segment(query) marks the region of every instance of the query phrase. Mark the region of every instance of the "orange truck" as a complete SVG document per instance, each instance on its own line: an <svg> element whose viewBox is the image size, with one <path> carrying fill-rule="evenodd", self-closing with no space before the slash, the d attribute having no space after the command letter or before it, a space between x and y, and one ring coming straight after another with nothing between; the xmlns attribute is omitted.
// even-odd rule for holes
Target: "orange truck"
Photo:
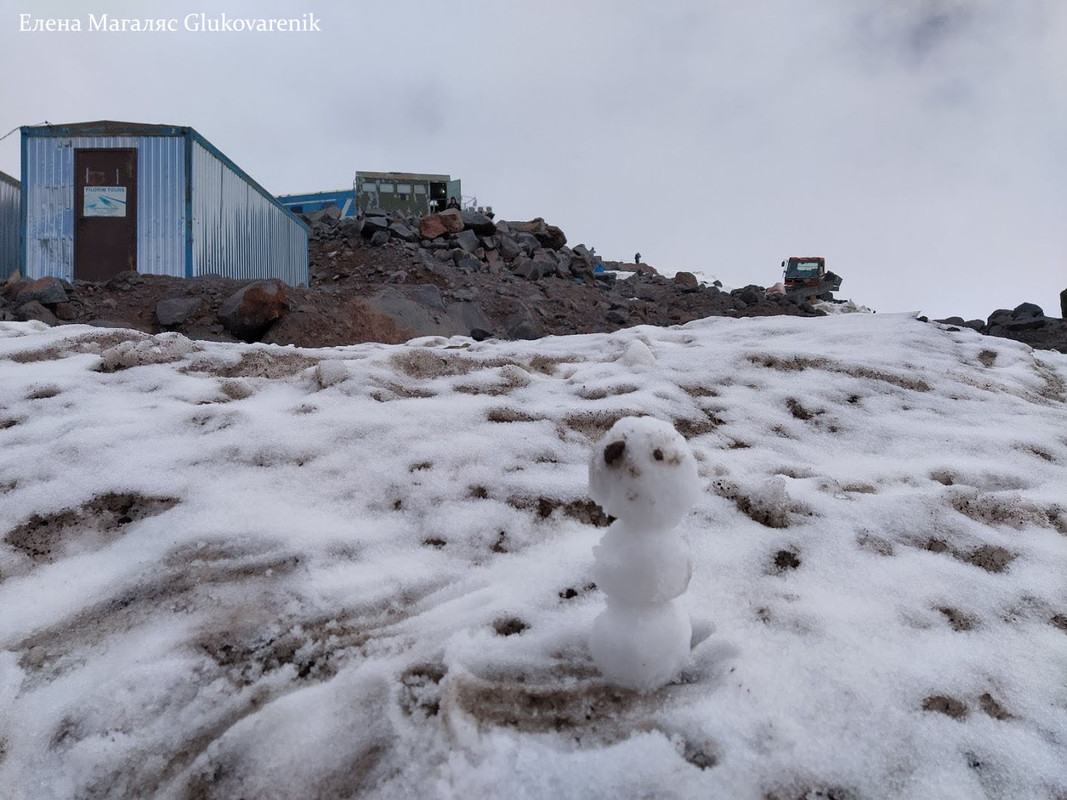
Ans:
<svg viewBox="0 0 1067 800"><path fill-rule="evenodd" d="M786 293L790 295L796 294L806 296L810 299L833 301L833 292L838 291L843 279L834 273L826 270L825 257L791 257L782 263Z"/></svg>

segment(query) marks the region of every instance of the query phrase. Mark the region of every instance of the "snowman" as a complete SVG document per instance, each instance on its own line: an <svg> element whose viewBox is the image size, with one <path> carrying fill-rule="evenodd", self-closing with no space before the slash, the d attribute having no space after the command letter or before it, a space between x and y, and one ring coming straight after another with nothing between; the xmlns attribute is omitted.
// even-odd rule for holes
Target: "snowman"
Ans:
<svg viewBox="0 0 1067 800"><path fill-rule="evenodd" d="M590 496L609 514L616 518L595 550L594 580L607 597L607 607L594 622L590 640L590 651L602 674L612 683L644 693L654 691L676 677L690 649L691 623L677 599L687 589L691 574L688 546L674 529L696 501L700 491L696 462L686 440L668 423L651 418L628 417L618 421L596 448L589 465Z"/></svg>

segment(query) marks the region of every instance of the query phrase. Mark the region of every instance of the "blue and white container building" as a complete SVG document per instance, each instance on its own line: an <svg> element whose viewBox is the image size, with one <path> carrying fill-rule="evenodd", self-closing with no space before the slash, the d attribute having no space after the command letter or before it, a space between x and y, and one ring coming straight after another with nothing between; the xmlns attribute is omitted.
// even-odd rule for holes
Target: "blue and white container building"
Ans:
<svg viewBox="0 0 1067 800"><path fill-rule="evenodd" d="M352 188L301 194L281 195L277 197L278 201L293 213L307 215L316 211L323 210L331 206L336 207L340 213L340 218L354 217L358 209L355 204L355 194Z"/></svg>
<svg viewBox="0 0 1067 800"><path fill-rule="evenodd" d="M20 226L21 186L19 181L3 172L0 172L0 282L6 279L19 265L20 245Z"/></svg>
<svg viewBox="0 0 1067 800"><path fill-rule="evenodd" d="M104 121L62 125L22 126L21 266L24 275L31 278L53 276L69 280L106 280L124 270L186 278L213 274L240 280L278 278L293 286L308 283L308 226L194 129L178 126Z"/></svg>

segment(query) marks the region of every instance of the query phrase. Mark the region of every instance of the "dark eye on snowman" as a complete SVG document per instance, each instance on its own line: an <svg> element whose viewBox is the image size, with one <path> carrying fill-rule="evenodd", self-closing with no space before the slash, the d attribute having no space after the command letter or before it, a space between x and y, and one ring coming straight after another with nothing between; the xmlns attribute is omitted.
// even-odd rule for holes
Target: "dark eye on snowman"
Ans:
<svg viewBox="0 0 1067 800"><path fill-rule="evenodd" d="M653 456L656 461L662 461L664 457L661 449L658 448L653 451Z"/></svg>
<svg viewBox="0 0 1067 800"><path fill-rule="evenodd" d="M622 458L626 446L625 441L620 440L608 444L604 449L604 460L607 465L611 466L617 461Z"/></svg>

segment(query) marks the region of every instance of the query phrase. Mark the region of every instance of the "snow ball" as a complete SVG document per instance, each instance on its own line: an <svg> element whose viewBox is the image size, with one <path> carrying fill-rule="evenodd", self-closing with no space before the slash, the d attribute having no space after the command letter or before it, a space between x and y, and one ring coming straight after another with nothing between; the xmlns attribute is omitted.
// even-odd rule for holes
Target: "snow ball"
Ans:
<svg viewBox="0 0 1067 800"><path fill-rule="evenodd" d="M651 530L667 530L677 525L697 500L700 490L696 461L686 441L669 423L651 418L626 417L617 422L594 450L589 467L590 496L608 513L629 527Z"/></svg>
<svg viewBox="0 0 1067 800"><path fill-rule="evenodd" d="M679 535L672 533L651 537L627 527L612 527L605 535L600 544L594 548L595 561L593 576L598 588L611 598L629 604L657 604L677 597L687 590L691 576L691 566L689 548Z"/></svg>
<svg viewBox="0 0 1067 800"><path fill-rule="evenodd" d="M630 606L613 603L595 620L590 640L590 650L602 674L611 683L643 693L653 691L663 686L677 675L690 651L691 625L688 615L676 600L649 606Z"/></svg>

